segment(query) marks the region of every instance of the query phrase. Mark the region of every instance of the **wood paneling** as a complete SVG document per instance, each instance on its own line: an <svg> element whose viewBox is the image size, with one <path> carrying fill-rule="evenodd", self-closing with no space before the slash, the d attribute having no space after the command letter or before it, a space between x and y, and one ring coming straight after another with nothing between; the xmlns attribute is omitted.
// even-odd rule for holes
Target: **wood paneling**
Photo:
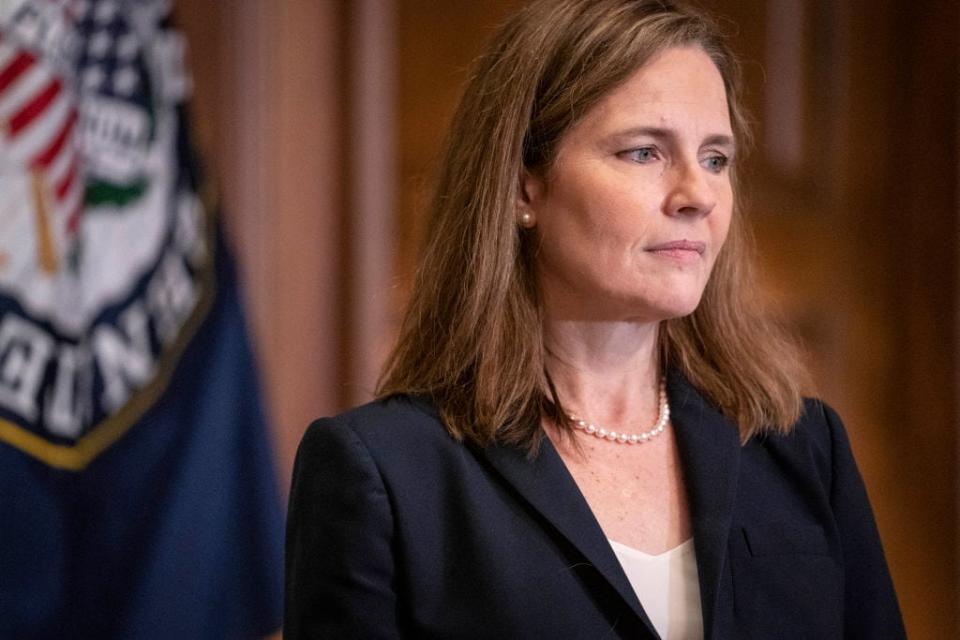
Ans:
<svg viewBox="0 0 960 640"><path fill-rule="evenodd" d="M276 435L281 487L287 489L296 445L309 420L342 410L341 313L341 134L341 42L343 30L339 3L290 0L274 4L251 0L214 3L181 1L176 7L178 20L188 37L198 96L195 108L202 145L221 185L224 219L237 254L262 373L268 412Z"/></svg>
<svg viewBox="0 0 960 640"><path fill-rule="evenodd" d="M399 238L399 271L403 279L412 272L423 236L424 203L435 175L435 164L444 134L466 81L470 64L479 54L493 30L520 0L482 0L443 2L431 0L398 0L398 67L399 97L398 104L400 233Z"/></svg>

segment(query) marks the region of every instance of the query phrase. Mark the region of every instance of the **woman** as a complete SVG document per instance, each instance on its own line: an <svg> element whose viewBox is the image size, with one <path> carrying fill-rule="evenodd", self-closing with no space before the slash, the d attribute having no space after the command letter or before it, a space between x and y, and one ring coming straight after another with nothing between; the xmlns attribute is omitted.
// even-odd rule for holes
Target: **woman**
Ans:
<svg viewBox="0 0 960 640"><path fill-rule="evenodd" d="M905 634L869 505L842 426L832 410L799 394L805 376L794 349L747 295L751 288L742 220L735 206L736 160L747 141L736 62L713 24L700 13L662 0L544 0L527 5L502 28L482 57L456 114L432 208L428 245L396 347L389 360L376 402L311 426L301 445L294 475L288 530L286 633L291 637L542 638L901 638Z"/></svg>

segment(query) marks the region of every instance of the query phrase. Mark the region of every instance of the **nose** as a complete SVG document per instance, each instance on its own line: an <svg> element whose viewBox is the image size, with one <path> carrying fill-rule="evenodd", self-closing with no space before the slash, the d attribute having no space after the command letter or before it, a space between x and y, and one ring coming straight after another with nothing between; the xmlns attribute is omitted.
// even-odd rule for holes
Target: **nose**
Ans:
<svg viewBox="0 0 960 640"><path fill-rule="evenodd" d="M713 209L716 203L716 194L706 170L695 161L678 163L671 168L667 196L664 203L664 211L667 215L676 216L703 216L709 214Z"/></svg>

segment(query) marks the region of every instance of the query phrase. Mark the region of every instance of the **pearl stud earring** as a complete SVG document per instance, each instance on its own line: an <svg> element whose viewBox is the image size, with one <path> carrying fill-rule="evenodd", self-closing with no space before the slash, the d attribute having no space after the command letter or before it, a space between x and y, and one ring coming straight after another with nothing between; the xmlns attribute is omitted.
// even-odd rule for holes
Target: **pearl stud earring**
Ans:
<svg viewBox="0 0 960 640"><path fill-rule="evenodd" d="M519 223L521 227L526 228L530 228L534 226L534 218L532 214L528 211L523 211L519 216Z"/></svg>

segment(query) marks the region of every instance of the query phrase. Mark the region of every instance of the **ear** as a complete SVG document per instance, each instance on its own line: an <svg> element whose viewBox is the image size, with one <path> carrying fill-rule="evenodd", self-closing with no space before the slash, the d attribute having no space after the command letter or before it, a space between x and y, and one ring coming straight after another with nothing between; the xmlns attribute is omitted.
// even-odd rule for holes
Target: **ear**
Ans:
<svg viewBox="0 0 960 640"><path fill-rule="evenodd" d="M518 182L517 204L519 208L538 208L546 189L545 181L539 176L525 168L521 170Z"/></svg>
<svg viewBox="0 0 960 640"><path fill-rule="evenodd" d="M525 228L531 228L535 226L545 191L545 184L543 179L523 168L520 174L518 182L517 205L518 224Z"/></svg>

